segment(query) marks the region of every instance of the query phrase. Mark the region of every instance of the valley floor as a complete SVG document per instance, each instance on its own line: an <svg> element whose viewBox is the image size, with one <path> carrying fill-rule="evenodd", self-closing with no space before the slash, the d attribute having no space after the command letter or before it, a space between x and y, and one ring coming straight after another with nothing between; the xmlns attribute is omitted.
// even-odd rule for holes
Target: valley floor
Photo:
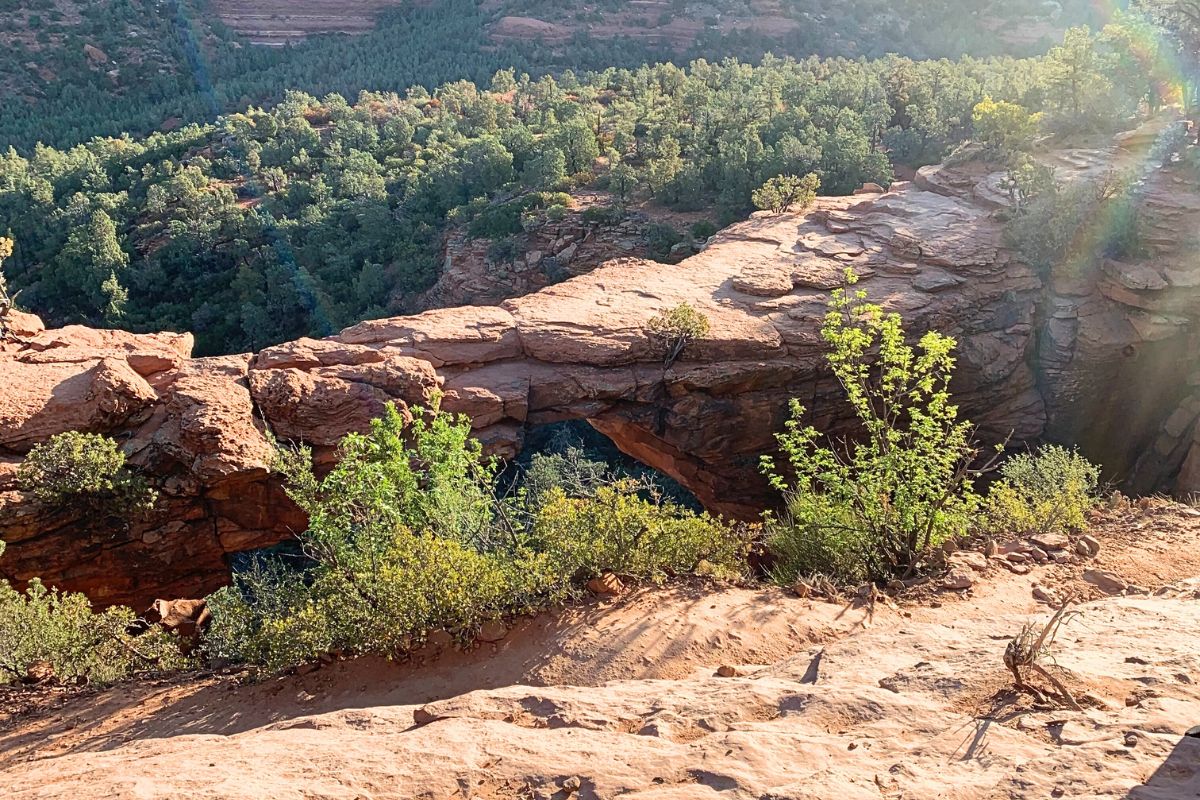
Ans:
<svg viewBox="0 0 1200 800"><path fill-rule="evenodd" d="M0 717L0 782L7 798L365 799L442 798L759 798L807 800L978 798L1174 800L1200 796L1200 739L1186 736L1200 716L1200 512L1156 501L1147 507L1106 510L1095 527L1101 553L1013 572L994 557L966 591L918 589L911 598L836 603L798 598L786 591L691 584L637 590L620 598L520 622L503 641L466 653L430 649L408 665L358 659L256 684L232 674L129 683L100 692L8 696L4 702L33 704ZM1015 691L1002 659L1007 642L1026 623L1048 620L1056 597L1083 601L1055 642L1053 670L1083 705L1083 710ZM1088 570L1110 571L1132 587L1111 597L1083 578Z"/></svg>

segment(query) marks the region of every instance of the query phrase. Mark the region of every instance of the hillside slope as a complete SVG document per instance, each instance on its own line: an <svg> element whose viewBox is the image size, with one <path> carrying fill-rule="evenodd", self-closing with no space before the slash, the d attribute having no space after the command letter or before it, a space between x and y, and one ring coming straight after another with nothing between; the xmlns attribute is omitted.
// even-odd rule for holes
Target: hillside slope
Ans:
<svg viewBox="0 0 1200 800"><path fill-rule="evenodd" d="M1200 716L1200 691L1191 677L1200 667L1200 631L1194 626L1200 583L1182 578L1200 573L1200 529L1194 509L1149 503L1147 510L1117 506L1097 524L1101 550L1096 560L1061 554L1031 572L1003 557L989 559L970 590L926 593L921 601L840 604L802 600L774 590L688 586L634 592L630 597L519 623L502 642L467 653L425 651L422 664L338 663L304 674L254 684L219 675L183 683L134 683L96 694L61 698L57 707L11 719L0 737L0 777L14 800L75 796L107 800L142 798L525 798L925 798L1175 800L1200 791L1200 741L1184 734ZM1044 623L1052 608L1034 598L1073 594L1086 600L1057 639L1052 668L1084 708L1072 712L1051 695L1016 694L1001 659L1007 642L1026 622ZM1111 598L1082 578L1091 570L1107 570L1135 587ZM720 666L736 666L733 678L714 674Z"/></svg>

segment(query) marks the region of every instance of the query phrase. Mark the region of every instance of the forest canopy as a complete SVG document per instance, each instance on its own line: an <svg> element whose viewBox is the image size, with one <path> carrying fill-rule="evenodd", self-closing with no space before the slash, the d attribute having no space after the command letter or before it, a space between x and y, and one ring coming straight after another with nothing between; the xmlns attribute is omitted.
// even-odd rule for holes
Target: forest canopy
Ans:
<svg viewBox="0 0 1200 800"><path fill-rule="evenodd" d="M508 67L479 83L461 80L398 92L361 92L355 100L289 90L270 108L255 107L146 137L95 138L65 150L39 144L27 153L11 148L0 157L0 231L18 242L4 268L23 305L55 324L83 322L135 330L192 330L200 354L242 351L305 335L325 335L361 319L405 311L410 298L437 280L447 220L471 224L471 233L498 238L550 202L524 200L529 194L592 186L650 197L657 204L690 210L714 208L726 223L753 211L752 194L774 176L815 174L825 194L848 194L866 182L889 183L895 163L913 166L936 162L976 134L981 102L1018 108L1050 135L1112 131L1165 100L1152 72L1128 66L1146 59L1145 45L1132 20L1094 32L1077 27L1043 57L918 61L892 55L874 60L763 58L757 66L730 59L715 64L698 58L685 68L667 64L537 77Z"/></svg>

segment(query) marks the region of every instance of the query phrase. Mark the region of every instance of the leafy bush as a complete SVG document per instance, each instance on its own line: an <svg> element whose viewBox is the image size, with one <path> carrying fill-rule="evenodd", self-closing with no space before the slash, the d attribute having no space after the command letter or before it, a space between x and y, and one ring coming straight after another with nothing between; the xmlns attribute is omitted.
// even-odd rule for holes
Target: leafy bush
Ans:
<svg viewBox="0 0 1200 800"><path fill-rule="evenodd" d="M1034 189L1021 191L1022 201L1007 224L1005 237L1029 264L1045 273L1060 268L1071 274L1079 274L1096 267L1103 258L1132 258L1140 256L1143 251L1140 229L1141 198L1136 178L1111 173L1100 180L1059 185L1048 179L1045 173L1030 168L1023 181ZM1022 177L1010 178L1020 184Z"/></svg>
<svg viewBox="0 0 1200 800"><path fill-rule="evenodd" d="M489 261L495 264L514 262L520 252L520 248L518 243L514 237L508 237L491 242L487 250L487 257Z"/></svg>
<svg viewBox="0 0 1200 800"><path fill-rule="evenodd" d="M827 358L863 430L864 439L845 445L823 445L817 429L801 424L806 411L796 400L791 403L791 418L777 440L790 473L785 477L771 456L763 457L763 468L773 486L783 494L787 506L781 515L767 517L768 546L778 559L774 572L775 579L788 584L803 575L824 574L843 581L884 580L914 573L933 548L964 534L980 502L972 487L970 464L977 453L970 441L970 423L958 420L958 408L950 400L948 387L954 366L954 340L933 331L924 335L915 349L907 344L900 317L866 302L865 293L835 290L821 333L832 349Z"/></svg>
<svg viewBox="0 0 1200 800"><path fill-rule="evenodd" d="M736 528L705 515L697 515L668 503L644 500L639 495L637 482L620 481L614 484L600 486L590 498L571 498L560 488L549 493L535 518L534 537L561 575L587 578L606 571L660 581L671 575L688 572L705 562L721 572L740 572L748 549L746 536Z"/></svg>
<svg viewBox="0 0 1200 800"><path fill-rule="evenodd" d="M1036 454L1020 454L1008 460L1001 469L1002 479L990 489L984 509L984 528L992 533L1026 535L1044 533L1064 533L1081 530L1087 526L1086 513L1096 505L1101 470L1074 450L1052 445L1043 448Z"/></svg>
<svg viewBox="0 0 1200 800"><path fill-rule="evenodd" d="M706 220L699 220L692 225L690 229L691 236L696 240L703 241L708 239L717 233L718 229L716 225L710 221Z"/></svg>
<svg viewBox="0 0 1200 800"><path fill-rule="evenodd" d="M34 579L24 592L18 592L6 581L0 581L0 683L23 680L35 665L44 662L58 681L86 680L97 683L110 682L124 677L139 669L153 668L163 670L184 668L188 662L180 653L178 641L159 629L135 638L125 631L135 618L134 612L124 607L114 607L95 613L85 595L78 593L61 593Z"/></svg>
<svg viewBox="0 0 1200 800"><path fill-rule="evenodd" d="M441 412L436 403L430 410L414 409L411 422L392 406L366 435L351 434L342 441L339 465L318 481L307 449L283 451L278 464L292 498L309 514L309 529L299 538L309 564L303 572L264 560L236 574L234 584L209 597L213 618L205 646L212 656L254 662L277 670L331 651L396 655L419 645L430 630L444 629L466 641L486 621L543 608L572 595L579 582L602 570L615 570L631 577L656 578L696 567L702 559L725 571L737 569L744 535L720 522L639 497L631 486L619 484L597 488L593 497L571 498L560 486L498 498L494 492L497 464L484 456L467 419Z"/></svg>
<svg viewBox="0 0 1200 800"><path fill-rule="evenodd" d="M525 204L520 202L508 202L494 205L490 205L478 213L468 226L468 234L474 238L480 238L501 239L522 232L521 219L522 213L525 209Z"/></svg>
<svg viewBox="0 0 1200 800"><path fill-rule="evenodd" d="M9 294L6 281L3 271L4 260L12 255L14 247L14 243L12 239L0 236L0 341L4 340L8 333L6 322L15 304L15 296Z"/></svg>
<svg viewBox="0 0 1200 800"><path fill-rule="evenodd" d="M642 234L647 243L651 256L657 260L667 258L671 253L672 248L683 240L684 236L671 226L663 223L650 223L643 228Z"/></svg>
<svg viewBox="0 0 1200 800"><path fill-rule="evenodd" d="M1003 155L1026 151L1031 147L1038 132L1041 119L1041 114L1033 114L1021 106L1009 102L995 101L990 97L986 97L974 107L972 117L976 140L992 153Z"/></svg>
<svg viewBox="0 0 1200 800"><path fill-rule="evenodd" d="M707 335L711 326L706 316L688 303L681 303L665 312L655 316L648 322L648 329L651 335L664 348L665 362L668 366L680 357L688 345Z"/></svg>
<svg viewBox="0 0 1200 800"><path fill-rule="evenodd" d="M46 505L63 506L106 513L127 514L146 511L153 507L158 495L143 479L125 467L125 456L114 439L102 435L65 431L32 448L18 469L19 487L33 495L36 500Z"/></svg>
<svg viewBox="0 0 1200 800"><path fill-rule="evenodd" d="M816 174L810 173L802 177L791 175L784 175L773 177L752 193L752 201L757 208L775 213L786 213L794 207L806 209L813 203L822 183Z"/></svg>
<svg viewBox="0 0 1200 800"><path fill-rule="evenodd" d="M592 497L601 486L611 482L610 469L605 462L589 458L581 447L567 445L561 453L538 453L533 456L524 476L523 486L529 501L536 506L541 506L550 493L556 490L564 491L569 497L583 498Z"/></svg>
<svg viewBox="0 0 1200 800"><path fill-rule="evenodd" d="M617 205L594 205L587 208L582 212L581 217L584 222L606 226L613 226L618 224L625 218L624 210Z"/></svg>

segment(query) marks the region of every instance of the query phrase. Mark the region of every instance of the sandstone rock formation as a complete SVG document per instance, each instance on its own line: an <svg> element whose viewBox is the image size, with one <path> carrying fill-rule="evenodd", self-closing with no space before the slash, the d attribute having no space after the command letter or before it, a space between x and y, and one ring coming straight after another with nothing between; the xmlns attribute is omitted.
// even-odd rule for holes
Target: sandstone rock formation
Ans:
<svg viewBox="0 0 1200 800"><path fill-rule="evenodd" d="M648 258L652 255L647 232L654 224L665 225L683 234L693 223L708 217L703 213L676 212L656 207L630 210L617 222L611 224L586 220L582 212L591 207L615 205L617 198L605 192L585 190L572 193L575 205L556 221L543 216L525 230L508 238L516 255L510 258L495 257L490 252L495 242L486 238L472 238L463 226L452 228L445 237L443 266L437 282L429 289L414 298L399 294L392 298L392 307L409 312L463 305L497 305L507 299L524 295L590 271L617 256ZM669 260L675 263L703 246L686 238L675 247L686 252Z"/></svg>
<svg viewBox="0 0 1200 800"><path fill-rule="evenodd" d="M400 5L399 0L252 0L214 0L213 9L226 26L253 44L273 46L282 46L301 41L313 34L336 33L360 34L369 31L374 27L376 15L383 10Z"/></svg>
<svg viewBox="0 0 1200 800"><path fill-rule="evenodd" d="M269 473L268 426L278 438L308 441L326 461L345 432L363 429L388 401L419 405L441 390L446 408L468 414L493 453L516 454L529 427L566 419L586 419L629 454L679 480L713 511L750 518L772 499L756 467L783 423L788 398L800 398L822 430L850 432L837 387L825 368L819 330L828 293L852 267L873 299L902 314L915 331L936 329L958 338L960 363L954 391L983 442L1029 442L1043 437L1080 444L1116 476L1152 488L1200 489L1200 450L1195 439L1200 403L1187 354L1197 352L1191 333L1195 256L1176 233L1200 222L1200 201L1170 169L1149 177L1147 220L1154 259L1134 264L1108 263L1094 275L1041 279L1004 245L997 174L971 165L956 169L926 168L916 184L898 184L890 191L822 201L807 215L758 216L718 234L704 252L672 267L629 257L533 294L489 307L460 307L362 323L326 340L299 340L252 355L189 359L187 335L142 335L77 328L36 332L0 347L0 537L9 543L0 574L22 581L36 575L104 601L144 605L156 597L200 596L226 579L228 555L286 539L305 525ZM26 501L13 484L16 463L37 441L72 428L110 433L122 439L133 463L162 483L162 501L150 518L120 525L73 519ZM709 316L712 332L664 369L662 345L646 333L652 316L685 301ZM1126 155L1093 151L1061 154L1063 167L1084 175Z"/></svg>

